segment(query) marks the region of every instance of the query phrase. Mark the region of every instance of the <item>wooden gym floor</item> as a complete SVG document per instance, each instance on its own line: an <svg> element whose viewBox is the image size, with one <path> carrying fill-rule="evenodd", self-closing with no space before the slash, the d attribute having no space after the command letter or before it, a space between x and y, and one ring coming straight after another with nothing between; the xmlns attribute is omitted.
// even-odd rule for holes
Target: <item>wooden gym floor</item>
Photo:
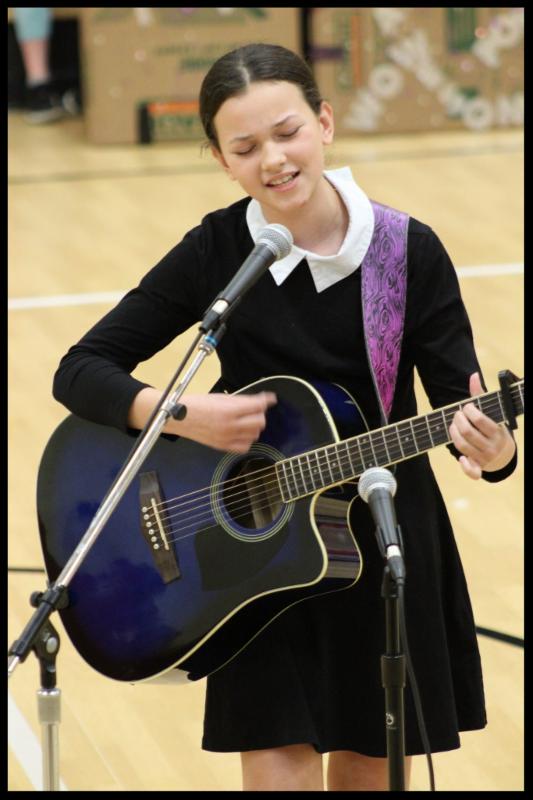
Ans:
<svg viewBox="0 0 533 800"><path fill-rule="evenodd" d="M9 567L8 586L8 643L18 637L30 614L29 595L44 586L44 576L26 570L42 566L34 500L37 464L48 437L67 412L51 398L52 377L60 356L208 211L235 201L240 193L198 144L96 147L85 142L82 119L70 119L51 126L30 127L14 112L9 117ZM432 226L443 240L460 274L462 292L475 330L477 349L489 389L497 389L497 371L506 368L523 375L523 144L520 130L477 133L466 132L341 139L330 149L329 166L350 165L356 179L371 197L405 210ZM61 778L66 788L79 791L240 790L239 754L212 754L200 750L204 683L172 688L145 684L132 687L104 679L82 661L64 633L58 663L59 686L62 691L62 720L59 733ZM452 517L470 588L478 627L523 637L523 463L508 481L495 485L468 481L443 447L430 455ZM523 651L519 642L503 642L480 633L489 723L485 731L462 734L462 749L434 756L437 790L523 790ZM32 654L10 679L9 789L15 791L38 789L41 774L36 693L39 683L37 663ZM150 383L165 386L192 335L187 334L135 372ZM412 790L429 789L425 758L415 758ZM208 389L218 371L209 359L195 380L196 390ZM524 417L515 438L522 448Z"/></svg>

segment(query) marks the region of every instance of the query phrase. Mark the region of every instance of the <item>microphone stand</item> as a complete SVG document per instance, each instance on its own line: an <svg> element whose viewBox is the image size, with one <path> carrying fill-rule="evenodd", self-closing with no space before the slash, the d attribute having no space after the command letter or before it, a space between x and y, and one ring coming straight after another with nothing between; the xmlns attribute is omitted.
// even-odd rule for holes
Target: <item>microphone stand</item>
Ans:
<svg viewBox="0 0 533 800"><path fill-rule="evenodd" d="M59 649L59 636L49 620L52 612L68 605L68 586L111 515L154 446L164 426L171 416L176 419L183 419L187 408L178 402L180 398L206 357L214 352L226 329L221 316L212 315L209 320L211 327L206 330L205 319L188 351L162 395L131 451L105 496L87 530L53 585L44 592L33 592L30 601L36 609L20 636L8 650L8 678L12 675L19 664L25 661L30 651L34 651L40 662L41 687L38 693L38 710L43 729L43 790L59 790L59 758L58 727L60 720L60 691L57 687L56 655ZM173 388L179 376L197 347L198 353L178 386ZM229 314L226 308L224 318Z"/></svg>
<svg viewBox="0 0 533 800"><path fill-rule="evenodd" d="M385 691L385 715L389 784L389 791L405 791L405 725L404 712L405 664L405 657L401 647L399 607L400 584L392 577L390 568L387 564L384 569L381 593L385 600L385 612L386 650L381 659L381 667L382 685Z"/></svg>
<svg viewBox="0 0 533 800"><path fill-rule="evenodd" d="M391 530L383 531L380 525L376 525L376 535L380 551L383 557L387 559L384 569L381 591L381 595L385 600L385 625L386 649L381 658L381 671L382 683L385 693L385 716L389 785L389 791L405 791L405 737L404 692L406 681L406 660L401 645L400 622L400 596L403 603L403 588L405 581L405 570L401 545L402 541L400 527L393 518L388 524L394 526L394 536Z"/></svg>

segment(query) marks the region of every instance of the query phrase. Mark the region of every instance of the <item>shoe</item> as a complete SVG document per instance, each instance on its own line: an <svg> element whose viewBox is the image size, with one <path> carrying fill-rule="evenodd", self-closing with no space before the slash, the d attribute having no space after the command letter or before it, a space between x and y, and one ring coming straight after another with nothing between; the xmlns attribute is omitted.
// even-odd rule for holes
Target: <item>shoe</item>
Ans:
<svg viewBox="0 0 533 800"><path fill-rule="evenodd" d="M79 91L75 88L69 88L62 95L61 102L64 109L70 116L78 116L81 112L81 100Z"/></svg>
<svg viewBox="0 0 533 800"><path fill-rule="evenodd" d="M50 83L43 83L32 87L28 87L26 91L26 112L23 118L28 122L34 124L39 124L51 122L64 117L66 113L58 93L54 91Z"/></svg>

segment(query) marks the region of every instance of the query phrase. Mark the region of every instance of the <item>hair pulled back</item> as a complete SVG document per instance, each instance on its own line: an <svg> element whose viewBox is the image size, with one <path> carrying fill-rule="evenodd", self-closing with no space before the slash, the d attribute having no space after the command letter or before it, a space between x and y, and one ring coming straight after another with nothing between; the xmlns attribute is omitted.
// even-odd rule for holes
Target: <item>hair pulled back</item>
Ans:
<svg viewBox="0 0 533 800"><path fill-rule="evenodd" d="M302 58L292 51L279 45L256 43L240 47L220 57L210 68L201 85L199 100L199 111L202 124L209 143L220 149L214 123L214 118L220 107L227 99L245 92L251 83L259 81L286 81L299 86L306 101L315 113L319 113L322 99L311 70Z"/></svg>

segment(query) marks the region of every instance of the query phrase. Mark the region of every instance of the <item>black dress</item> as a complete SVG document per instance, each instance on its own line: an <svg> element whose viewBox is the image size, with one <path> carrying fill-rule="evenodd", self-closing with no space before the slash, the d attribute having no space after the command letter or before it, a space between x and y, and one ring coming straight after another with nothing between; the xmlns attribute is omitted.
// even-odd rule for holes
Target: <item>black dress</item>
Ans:
<svg viewBox="0 0 533 800"><path fill-rule="evenodd" d="M311 742L320 753L341 749L385 757L384 701L379 662L384 649L384 605L381 596L383 567L367 505L354 502L351 525L363 554L364 572L354 588L297 603L278 617L231 662L208 678L203 748L216 751L242 751ZM54 396L75 414L126 430L128 410L136 394L145 385L128 374L198 320L254 246L245 221L248 198L208 215L143 278L141 282L64 356L55 377ZM482 728L486 723L481 667L467 586L447 512L426 455L398 464L395 505L403 536L407 571L406 610L408 636L432 752L459 747L458 731ZM267 272L234 310L218 350L222 377L216 389L232 391L270 375L293 375L309 380L317 378L340 384L355 397L371 428L380 427L379 411L368 366L363 336L359 270L317 294L306 261L302 261L280 287ZM456 273L441 243L430 228L411 218L408 236L408 280L405 328L391 422L415 415L414 371L416 367L433 408L448 405L468 396L469 375L478 369L470 325L460 295ZM406 754L423 753L409 685L406 692ZM499 481L514 471L516 456L503 471L482 474L486 480Z"/></svg>

